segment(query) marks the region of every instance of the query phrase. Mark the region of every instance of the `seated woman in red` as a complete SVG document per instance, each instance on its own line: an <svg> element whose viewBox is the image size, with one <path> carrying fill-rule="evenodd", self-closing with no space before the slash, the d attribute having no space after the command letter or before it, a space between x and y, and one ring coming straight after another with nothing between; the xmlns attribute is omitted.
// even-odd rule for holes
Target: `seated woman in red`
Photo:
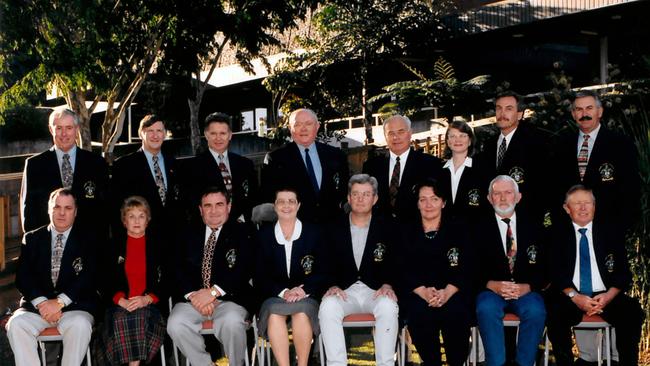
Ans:
<svg viewBox="0 0 650 366"><path fill-rule="evenodd" d="M146 199L133 195L125 200L121 209L122 221L126 229L126 238L114 241L110 259L110 283L107 295L112 297L111 305L107 310L104 336L108 361L113 365L127 364L130 366L139 365L141 361L150 362L160 349L165 337L165 324L159 310L155 305L159 302L162 276L160 254L162 248L158 246L155 240L145 233L150 217L150 209Z"/></svg>

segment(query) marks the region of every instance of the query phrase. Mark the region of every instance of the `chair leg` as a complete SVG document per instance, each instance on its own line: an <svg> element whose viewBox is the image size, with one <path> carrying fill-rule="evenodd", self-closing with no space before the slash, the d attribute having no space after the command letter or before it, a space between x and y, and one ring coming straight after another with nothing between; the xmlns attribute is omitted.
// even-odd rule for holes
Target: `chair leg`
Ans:
<svg viewBox="0 0 650 366"><path fill-rule="evenodd" d="M322 333L321 333L318 338L320 350L320 362L321 366L326 366L325 361L326 356L325 355L325 351L323 342L323 338Z"/></svg>
<svg viewBox="0 0 650 366"><path fill-rule="evenodd" d="M166 366L166 357L164 347L164 340L162 345L161 343L160 354L161 360L161 364L162 366Z"/></svg>
<svg viewBox="0 0 650 366"><path fill-rule="evenodd" d="M598 329L597 334L597 355L598 365L602 365L603 358L602 357L602 348L603 334L602 329Z"/></svg>
<svg viewBox="0 0 650 366"><path fill-rule="evenodd" d="M549 360L549 352L550 342L549 340L547 331L545 331L545 335L544 336L545 340L544 353L544 366L548 366Z"/></svg>
<svg viewBox="0 0 650 366"><path fill-rule="evenodd" d="M611 361L612 357L611 352L611 326L610 328L609 326L605 328L605 338L606 336L605 342L606 350L607 362L607 366L611 366Z"/></svg>
<svg viewBox="0 0 650 366"><path fill-rule="evenodd" d="M47 362L46 358L45 347L44 343L39 341L39 347L41 351L41 356L42 366L47 366Z"/></svg>
<svg viewBox="0 0 650 366"><path fill-rule="evenodd" d="M91 355L90 350L90 346L88 346L86 354L86 358L87 362L86 365L88 366L92 366Z"/></svg>

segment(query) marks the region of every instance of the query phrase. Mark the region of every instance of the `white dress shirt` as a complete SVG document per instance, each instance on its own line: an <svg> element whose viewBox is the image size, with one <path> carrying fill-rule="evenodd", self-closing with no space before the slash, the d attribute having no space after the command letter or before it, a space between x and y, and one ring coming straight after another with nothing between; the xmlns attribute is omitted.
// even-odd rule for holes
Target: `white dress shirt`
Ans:
<svg viewBox="0 0 650 366"><path fill-rule="evenodd" d="M507 257L506 239L507 233L507 229L508 225L504 222L502 217L495 213L495 215L501 236L504 253ZM514 248L517 249L517 236L516 221L517 223L516 213L512 213L514 214L510 218L510 225L512 237L513 245Z"/></svg>
<svg viewBox="0 0 650 366"><path fill-rule="evenodd" d="M589 247L591 272L592 288L593 292L602 292L607 290L600 274L597 263L593 243L593 222L591 222L583 227L578 226L577 224L573 223L574 231L576 238L576 257L573 278L573 282L576 289L580 290L580 245L581 235L578 229L584 228L588 229L585 234L589 243Z"/></svg>
<svg viewBox="0 0 650 366"><path fill-rule="evenodd" d="M497 146L495 160L499 158L498 157L499 148L504 138L505 138L506 142L506 152L508 148L513 136L517 129L518 128L514 128L511 132L504 136L501 132L501 135L500 133L497 142Z"/></svg>
<svg viewBox="0 0 650 366"><path fill-rule="evenodd" d="M405 152L400 155L399 154L400 162L400 167L399 182L401 185L401 182L407 159L410 152L410 148L405 151ZM390 185L390 183L396 161L397 155L390 151L389 156L390 154L389 163L388 181Z"/></svg>
<svg viewBox="0 0 650 366"><path fill-rule="evenodd" d="M290 277L292 247L295 240L299 239L302 231L302 224L300 220L296 218L296 221L293 232L289 240L285 238L283 233L279 222L275 223L274 231L276 242L280 245L284 246L287 277ZM284 293L290 289L285 288L277 295L282 298L283 298Z"/></svg>
<svg viewBox="0 0 650 366"><path fill-rule="evenodd" d="M594 130L587 134L586 134L581 131L579 131L579 136L577 146L577 155L575 156L578 156L583 144L585 135L589 135L590 137L588 141L588 149L587 162L589 158L593 149L597 136L601 126L599 123L598 125Z"/></svg>
<svg viewBox="0 0 650 366"><path fill-rule="evenodd" d="M452 203L455 203L455 200L459 184L465 167L472 167L472 157L466 157L462 164L456 169L453 163L453 159L449 159L445 164L443 168L446 168L450 170L452 198Z"/></svg>

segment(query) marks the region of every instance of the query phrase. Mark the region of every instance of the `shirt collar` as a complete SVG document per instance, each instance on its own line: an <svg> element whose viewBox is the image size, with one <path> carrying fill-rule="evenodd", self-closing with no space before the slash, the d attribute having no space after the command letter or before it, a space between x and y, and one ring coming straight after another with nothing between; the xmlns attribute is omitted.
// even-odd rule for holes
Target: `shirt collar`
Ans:
<svg viewBox="0 0 650 366"><path fill-rule="evenodd" d="M64 156L62 155L67 153L70 157L70 158L74 158L76 155L76 151L77 147L75 144L69 151L65 152L55 145L54 144L53 148L58 157L60 157Z"/></svg>
<svg viewBox="0 0 650 366"><path fill-rule="evenodd" d="M68 238L72 228L72 226L63 232L58 232L52 224L48 224L48 229L51 233L52 238L57 238L55 237L59 234L62 234L63 236L63 240L67 240L67 238Z"/></svg>
<svg viewBox="0 0 650 366"><path fill-rule="evenodd" d="M219 157L220 153L210 148L208 149L212 156L213 156L214 160L218 162ZM228 160L228 150L226 150L220 155L222 155L224 160Z"/></svg>
<svg viewBox="0 0 650 366"><path fill-rule="evenodd" d="M400 160L400 162L405 162L407 159L410 152L410 148L403 153L399 155ZM395 161L398 156L398 155L397 155L391 151L389 151L391 161Z"/></svg>
<svg viewBox="0 0 650 366"><path fill-rule="evenodd" d="M315 141L310 144L310 145L306 147L300 144L296 143L296 145L299 149L302 155L303 154L304 154L305 149L309 149L311 153L311 151L316 151L316 145Z"/></svg>
<svg viewBox="0 0 650 366"><path fill-rule="evenodd" d="M274 229L274 232L276 240L279 245L290 245L296 240L300 237L302 229L302 224L300 220L296 218L296 221L292 235L290 240L286 240L282 232L281 227L279 222L276 222Z"/></svg>
<svg viewBox="0 0 650 366"><path fill-rule="evenodd" d="M152 160L153 155L154 156L158 156L159 159L162 159L162 153L161 151L159 152L155 155L144 148L142 148L143 153L144 153L148 160Z"/></svg>
<svg viewBox="0 0 650 366"><path fill-rule="evenodd" d="M466 167L472 167L472 158L470 157L466 157L462 165ZM449 168L453 166L453 160L451 157L450 159L446 161L443 167L443 169L445 168Z"/></svg>
<svg viewBox="0 0 650 366"><path fill-rule="evenodd" d="M590 136L590 140L593 141L595 141L601 127L601 123L599 123L597 127L592 131L589 133L587 134ZM586 134L580 130L579 129L579 134L580 140L579 138L580 144L584 139L584 137Z"/></svg>
<svg viewBox="0 0 650 366"><path fill-rule="evenodd" d="M512 216L508 219L510 219L510 225L511 227L515 227L516 221L516 212L514 212ZM502 221L504 218L500 216L495 212L495 216L497 220L497 222L502 223L505 225L505 222Z"/></svg>
<svg viewBox="0 0 650 366"><path fill-rule="evenodd" d="M356 225L352 222L352 217L351 219L352 214L351 212L348 216L349 218L349 222L351 227L355 227L360 229L364 229L369 228L370 224L372 220L372 218L370 218L370 219L366 225L362 226Z"/></svg>
<svg viewBox="0 0 650 366"><path fill-rule="evenodd" d="M576 233L579 229L586 228L588 233L592 232L593 222L593 220L586 225L584 226L580 226L574 222L572 222L573 228L574 226L574 231L576 231Z"/></svg>

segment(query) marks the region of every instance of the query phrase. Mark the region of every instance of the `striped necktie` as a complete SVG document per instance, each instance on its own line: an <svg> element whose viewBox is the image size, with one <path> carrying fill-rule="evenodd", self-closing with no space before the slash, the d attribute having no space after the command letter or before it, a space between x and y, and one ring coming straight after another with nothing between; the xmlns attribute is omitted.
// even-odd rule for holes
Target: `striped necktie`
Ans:
<svg viewBox="0 0 650 366"><path fill-rule="evenodd" d="M588 163L589 144L588 143L590 136L585 133L583 142L579 151L577 159L580 176L581 180L583 180L586 170Z"/></svg>
<svg viewBox="0 0 650 366"><path fill-rule="evenodd" d="M202 264L202 275L203 285L205 289L210 287L212 263L213 261L215 246L216 248L217 239L216 234L217 236L218 229L213 229L204 247L203 257Z"/></svg>
<svg viewBox="0 0 650 366"><path fill-rule="evenodd" d="M157 155L152 156L155 179L156 186L158 187L158 193L161 200L163 206L165 206L166 200L166 191L163 174L158 162L159 159Z"/></svg>
<svg viewBox="0 0 650 366"><path fill-rule="evenodd" d="M55 286L57 282L60 270L64 247L63 246L63 234L57 234L54 247L52 252L51 267L51 279L54 287Z"/></svg>

